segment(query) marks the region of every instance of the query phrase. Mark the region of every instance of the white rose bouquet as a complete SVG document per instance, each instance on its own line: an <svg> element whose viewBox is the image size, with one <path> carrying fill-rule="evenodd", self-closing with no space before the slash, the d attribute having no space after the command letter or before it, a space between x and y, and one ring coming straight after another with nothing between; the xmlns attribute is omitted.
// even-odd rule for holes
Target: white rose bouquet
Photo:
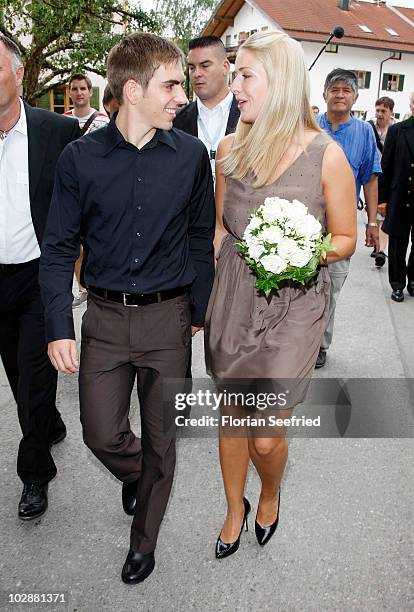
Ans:
<svg viewBox="0 0 414 612"><path fill-rule="evenodd" d="M320 258L325 257L327 252L332 249L330 242L331 235L324 236L320 222L312 215L308 211L307 207L298 200L289 201L278 197L265 198L264 203L250 215L250 221L238 246L247 263L257 276L256 287L264 291L267 298L273 289L277 289L281 280L291 280L303 284L317 275Z"/></svg>

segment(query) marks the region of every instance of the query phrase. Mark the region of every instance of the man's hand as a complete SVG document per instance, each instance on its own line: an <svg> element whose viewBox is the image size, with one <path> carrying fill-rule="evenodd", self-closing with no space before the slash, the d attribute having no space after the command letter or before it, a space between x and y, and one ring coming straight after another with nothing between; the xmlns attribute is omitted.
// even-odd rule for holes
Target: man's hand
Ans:
<svg viewBox="0 0 414 612"><path fill-rule="evenodd" d="M196 333L204 329L201 327L191 326L191 333L192 337L194 337Z"/></svg>
<svg viewBox="0 0 414 612"><path fill-rule="evenodd" d="M48 345L48 355L51 362L55 369L63 373L76 373L78 370L78 356L76 348L76 341L71 339L64 339L51 342Z"/></svg>
<svg viewBox="0 0 414 612"><path fill-rule="evenodd" d="M379 203L377 208L379 215L380 213L383 217L384 216L386 215L387 203Z"/></svg>
<svg viewBox="0 0 414 612"><path fill-rule="evenodd" d="M377 227L366 225L366 236L365 245L368 247L374 247L375 251L378 251L380 247L379 246L379 231L378 227Z"/></svg>

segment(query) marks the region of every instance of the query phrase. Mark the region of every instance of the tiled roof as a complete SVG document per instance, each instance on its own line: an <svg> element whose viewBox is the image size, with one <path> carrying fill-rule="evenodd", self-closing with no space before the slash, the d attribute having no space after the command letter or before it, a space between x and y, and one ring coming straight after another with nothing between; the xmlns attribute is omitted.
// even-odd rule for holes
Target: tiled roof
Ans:
<svg viewBox="0 0 414 612"><path fill-rule="evenodd" d="M414 53L414 26L410 24L384 3L378 5L366 2L353 0L350 4L349 10L340 10L336 0L255 0L251 3L256 6L286 32L296 39L320 42L324 42L335 26L340 25L345 29L345 36L340 40L340 44L353 46L395 50ZM225 0L219 6L215 14L205 28L204 33L215 34L221 36L229 25L228 17L234 17L241 5L240 0ZM395 8L414 23L414 9ZM358 25L367 26L373 33L364 32ZM386 27L396 32L398 37L386 31Z"/></svg>

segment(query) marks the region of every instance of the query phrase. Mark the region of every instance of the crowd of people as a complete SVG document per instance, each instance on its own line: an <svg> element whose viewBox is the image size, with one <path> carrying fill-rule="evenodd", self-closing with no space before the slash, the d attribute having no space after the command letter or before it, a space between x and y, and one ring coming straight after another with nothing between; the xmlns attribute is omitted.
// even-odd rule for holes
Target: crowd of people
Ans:
<svg viewBox="0 0 414 612"><path fill-rule="evenodd" d="M405 263L413 222L414 118L393 124L393 101L384 96L376 102L376 119L371 125L351 115L359 91L355 73L338 68L325 77L326 113L310 107L309 78L301 45L283 32L253 34L237 52L235 76L229 88L230 67L222 41L213 35L192 40L188 52L189 78L197 99L189 104L184 91L184 57L170 40L149 33L128 34L109 52L104 106L106 115L91 107L92 85L85 74L74 74L68 84L73 107L66 117L28 106L20 96L24 70L17 46L0 33L0 192L2 199L0 257L0 353L17 406L22 435L17 458L17 473L24 484L17 515L24 521L42 516L48 506L48 484L57 474L51 448L66 437L66 427L56 407L57 372L79 375L80 417L86 446L122 484L122 506L132 517L130 547L121 573L123 581L132 585L146 579L154 569L157 539L174 478L176 426L163 405L163 379L181 380L179 391L186 391L191 368L191 337L204 329L207 371L219 386L229 380L310 380L314 367L323 367L332 338L335 308L356 244L356 209L362 186L367 214L366 245L373 248L377 267L385 265L387 244L392 300L403 301L405 287L414 296L414 254ZM319 261L317 276L303 286L287 279L269 297L255 288L255 278L237 248L253 211L268 197L302 201L331 236L331 248ZM278 428L260 436L247 429L241 435L227 436L220 427L220 461L228 510L214 550L219 560L236 552L252 506L245 494L248 464L252 461L262 484L255 520L258 545L267 545L278 527L281 486L288 450L284 429ZM142 435L140 440L131 429L129 419L130 397L137 379ZM77 351L72 309L87 298L88 305L82 321L80 360ZM287 416L306 395L307 384L303 384L283 413ZM80 295L71 294L75 270Z"/></svg>

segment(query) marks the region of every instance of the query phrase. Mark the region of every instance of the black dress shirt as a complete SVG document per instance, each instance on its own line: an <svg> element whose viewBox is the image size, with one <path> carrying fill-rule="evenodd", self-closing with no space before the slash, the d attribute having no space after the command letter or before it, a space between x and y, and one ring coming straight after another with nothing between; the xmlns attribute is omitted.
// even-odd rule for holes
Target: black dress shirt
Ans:
<svg viewBox="0 0 414 612"><path fill-rule="evenodd" d="M179 287L190 286L192 325L202 326L214 276L213 241L215 216L212 175L207 151L199 140L176 129L169 131L157 130L152 140L140 150L125 140L112 119L108 126L83 137L66 147L59 160L51 206L42 248L39 276L45 308L48 341L74 338L72 310L72 287L73 267L79 253L80 236L87 252L85 279L87 285L129 293L146 294Z"/></svg>

